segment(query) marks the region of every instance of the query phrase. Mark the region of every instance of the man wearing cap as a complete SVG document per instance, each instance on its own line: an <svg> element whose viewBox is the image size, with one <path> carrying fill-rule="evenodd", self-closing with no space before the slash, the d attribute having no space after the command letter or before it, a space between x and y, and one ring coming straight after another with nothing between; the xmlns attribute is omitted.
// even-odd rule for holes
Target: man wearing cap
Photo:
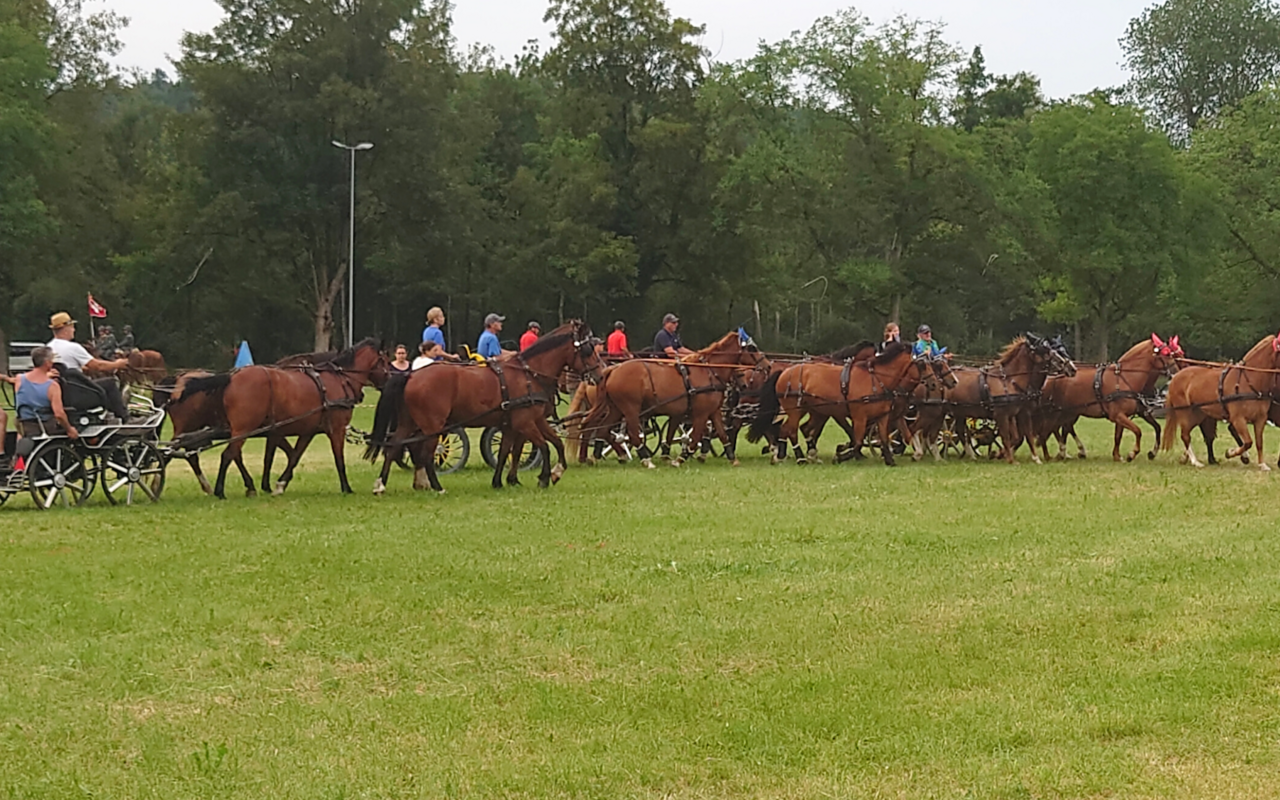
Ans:
<svg viewBox="0 0 1280 800"><path fill-rule="evenodd" d="M926 324L921 324L918 329L918 338L913 347L913 352L915 356L921 356L936 357L942 353L942 349L938 343L933 340L932 334L930 326Z"/></svg>
<svg viewBox="0 0 1280 800"><path fill-rule="evenodd" d="M538 341L541 332L540 323L535 320L529 322L526 332L522 335L519 341L519 351L522 353Z"/></svg>
<svg viewBox="0 0 1280 800"><path fill-rule="evenodd" d="M624 322L620 320L614 323L614 329L607 339L607 354L611 356L629 356L630 354L626 332L626 327Z"/></svg>
<svg viewBox="0 0 1280 800"><path fill-rule="evenodd" d="M53 363L76 371L96 373L111 373L128 366L128 358L122 358L108 361L93 357L83 346L74 341L76 321L66 312L58 312L51 317L50 326L54 337L46 344L53 352ZM107 409L122 420L127 420L128 414L118 383L113 377L93 381L106 393Z"/></svg>
<svg viewBox="0 0 1280 800"><path fill-rule="evenodd" d="M476 350L477 354L487 359L499 357L503 353L497 334L502 330L505 317L491 312L485 319L485 329L479 337Z"/></svg>
<svg viewBox="0 0 1280 800"><path fill-rule="evenodd" d="M664 316L663 325L655 336L653 348L655 352L674 358L684 355L689 355L693 352L684 346L678 333L679 319L675 314L669 313Z"/></svg>

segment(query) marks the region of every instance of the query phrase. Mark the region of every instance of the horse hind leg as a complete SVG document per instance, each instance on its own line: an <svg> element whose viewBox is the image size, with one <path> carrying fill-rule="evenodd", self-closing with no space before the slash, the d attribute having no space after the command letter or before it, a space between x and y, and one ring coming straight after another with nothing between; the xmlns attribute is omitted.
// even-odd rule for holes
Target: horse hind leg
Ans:
<svg viewBox="0 0 1280 800"><path fill-rule="evenodd" d="M311 433L297 436L293 454L290 457L285 471L278 480L272 496L279 496L284 494L293 477L296 467L315 434Z"/></svg>
<svg viewBox="0 0 1280 800"><path fill-rule="evenodd" d="M201 467L198 453L187 456L187 462L188 462L201 487L202 491L207 495L213 495L213 488L204 474Z"/></svg>

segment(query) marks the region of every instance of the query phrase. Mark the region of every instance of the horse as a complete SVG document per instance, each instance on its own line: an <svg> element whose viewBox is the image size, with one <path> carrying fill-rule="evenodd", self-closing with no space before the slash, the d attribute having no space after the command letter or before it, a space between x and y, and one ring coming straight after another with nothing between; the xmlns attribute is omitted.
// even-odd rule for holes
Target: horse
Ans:
<svg viewBox="0 0 1280 800"><path fill-rule="evenodd" d="M734 330L704 349L676 360L636 359L616 364L603 373L597 391L597 402L582 425L583 430L593 432L610 430L621 421L625 421L628 440L647 468L654 468L653 457L641 434L641 417L656 416L687 420L691 423L690 452L699 452L708 422L712 423L731 463L738 465L735 443L728 438L721 411L726 391L738 378L742 368L768 373L770 363L741 332ZM579 444L579 463L587 463L587 441L584 437ZM672 460L672 466L680 466L685 456L683 450L681 457Z"/></svg>
<svg viewBox="0 0 1280 800"><path fill-rule="evenodd" d="M344 451L345 437L354 407L362 400L365 386L384 386L388 373L387 359L374 339L367 339L340 353L329 362L306 368L283 368L271 366L250 366L231 373L192 379L187 384L184 394L206 393L220 400L232 437L222 455L214 495L225 500L225 480L228 467L240 458L245 438L265 435L268 441L268 456L263 475L270 475L270 455L289 435L298 437L284 472L277 481L274 494L283 494L292 479L296 466L313 438L320 433L328 435L343 494L352 493L346 472Z"/></svg>
<svg viewBox="0 0 1280 800"><path fill-rule="evenodd" d="M1014 452L1024 435L1032 448L1032 460L1037 464L1042 462L1036 450L1035 429L1031 416L1049 374L1076 375L1076 369L1060 337L1045 339L1029 333L1013 340L999 355L994 364L979 369L961 368L956 370L957 386L945 393L940 401L918 405L919 414L912 436L915 461L923 458L926 442L937 460L942 460L937 445L937 439L948 413L955 418L993 419L1001 435L1001 457L1011 464L1016 463ZM965 444L966 453L977 459L967 436Z"/></svg>
<svg viewBox="0 0 1280 800"><path fill-rule="evenodd" d="M543 456L539 485L545 489L562 476L566 459L561 440L545 419L555 398L559 374L568 368L593 377L598 371L600 361L590 327L575 319L548 333L524 352L489 360L485 364L436 362L409 375L389 381L377 406L373 431L364 457L372 463L382 453L385 457L382 471L373 488L376 496L385 492L393 458L408 445L416 467L414 489L429 487L441 494L445 492L436 475L434 456L440 436L454 427L503 427L502 445L491 485L496 489L502 489L502 472L508 458L526 440L531 441ZM552 469L549 444L555 447L560 460ZM518 473L513 469L507 484L518 485Z"/></svg>
<svg viewBox="0 0 1280 800"><path fill-rule="evenodd" d="M205 494L213 495L213 487L203 473L199 458L199 449L208 446L217 440L230 437L229 428L220 398L216 393L187 391L187 385L191 380L215 377L214 373L195 369L177 376L165 376L154 387L154 396L166 398L162 404L172 425L172 435L181 449L187 452L185 459L191 467ZM244 464L243 457L234 460L243 479L247 497L256 497L257 489ZM284 450L287 459L292 456L293 448L283 439L274 445ZM269 466L263 477L262 485L265 489L270 484Z"/></svg>
<svg viewBox="0 0 1280 800"><path fill-rule="evenodd" d="M1198 366L1183 367L1170 382L1166 405L1166 425L1161 447L1165 451L1172 450L1176 436L1180 436L1184 447L1181 463L1189 462L1197 467L1203 466L1190 448L1191 430L1209 419L1226 421L1239 438L1241 444L1224 454L1227 459L1244 456L1256 440L1257 461L1261 470L1269 471L1270 467L1265 461L1263 435L1280 382L1277 377L1280 366L1280 337L1268 335L1249 350L1240 363L1223 368ZM1253 428L1252 438L1249 429L1250 424Z"/></svg>
<svg viewBox="0 0 1280 800"><path fill-rule="evenodd" d="M764 387L759 411L752 423L747 441L758 441L768 433L780 414L784 418L777 432L777 449L771 463L777 464L785 459L784 442L798 449L798 435L801 420L806 414L824 420L830 418L850 422L850 444L855 447L863 441L869 421L876 421L882 431L888 432L896 392L900 389L909 391L932 370L931 359L915 359L909 345L891 341L880 354L863 361L848 360L842 365L815 362L796 365L784 371ZM892 450L885 435L882 442L882 454L887 465L894 465ZM808 442L811 457L816 450L817 439Z"/></svg>
<svg viewBox="0 0 1280 800"><path fill-rule="evenodd" d="M1094 371L1080 371L1074 376L1055 376L1046 380L1038 413L1038 434L1044 458L1048 460L1048 437L1055 434L1060 445L1057 460L1064 460L1067 432L1074 434L1074 422L1081 417L1109 419L1115 426L1113 460L1119 462L1121 458L1120 448L1125 430L1132 432L1135 438L1134 449L1124 460L1133 461L1141 451L1142 432L1130 418L1138 414L1154 428L1156 444L1147 456L1154 460L1161 436L1161 427L1149 410L1147 401L1153 398L1157 380L1163 375L1171 378L1179 368L1179 359L1186 356L1176 335L1167 343L1153 332L1150 340L1139 342L1114 362L1097 366ZM1080 458L1085 456L1084 448L1076 437Z"/></svg>
<svg viewBox="0 0 1280 800"><path fill-rule="evenodd" d="M136 385L154 385L168 375L168 369L163 356L158 350L133 350L127 356L128 366L120 370L118 374L127 384Z"/></svg>

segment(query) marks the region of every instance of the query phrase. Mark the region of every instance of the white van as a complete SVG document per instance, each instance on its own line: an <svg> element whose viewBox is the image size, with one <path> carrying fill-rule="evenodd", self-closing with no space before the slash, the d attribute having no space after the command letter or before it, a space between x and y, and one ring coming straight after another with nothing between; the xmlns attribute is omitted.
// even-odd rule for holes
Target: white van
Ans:
<svg viewBox="0 0 1280 800"><path fill-rule="evenodd" d="M8 370L10 375L15 375L26 372L32 369L30 354L36 347L42 346L44 342L9 342L8 347Z"/></svg>

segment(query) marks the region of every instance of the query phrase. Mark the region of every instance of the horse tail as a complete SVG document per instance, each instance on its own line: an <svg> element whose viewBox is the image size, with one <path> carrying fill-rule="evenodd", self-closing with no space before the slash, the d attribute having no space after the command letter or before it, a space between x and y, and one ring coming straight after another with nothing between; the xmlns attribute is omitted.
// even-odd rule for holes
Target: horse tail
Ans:
<svg viewBox="0 0 1280 800"><path fill-rule="evenodd" d="M1179 435L1181 424L1181 412L1175 408L1168 408L1166 412L1165 425L1160 446L1161 451L1168 452L1172 450Z"/></svg>
<svg viewBox="0 0 1280 800"><path fill-rule="evenodd" d="M753 444L758 442L774 429L777 416L780 410L780 404L776 384L782 373L778 372L768 376L761 389L759 408L750 425L747 436L747 441Z"/></svg>
<svg viewBox="0 0 1280 800"><path fill-rule="evenodd" d="M196 377L188 380L183 387L182 396L186 397L198 394L205 394L220 399L222 395L230 384L232 377L231 373L222 373L209 376Z"/></svg>
<svg viewBox="0 0 1280 800"><path fill-rule="evenodd" d="M373 428L363 458L371 463L375 462L386 446L390 435L394 430L404 405L404 394L408 377L392 376L385 385L376 408Z"/></svg>

